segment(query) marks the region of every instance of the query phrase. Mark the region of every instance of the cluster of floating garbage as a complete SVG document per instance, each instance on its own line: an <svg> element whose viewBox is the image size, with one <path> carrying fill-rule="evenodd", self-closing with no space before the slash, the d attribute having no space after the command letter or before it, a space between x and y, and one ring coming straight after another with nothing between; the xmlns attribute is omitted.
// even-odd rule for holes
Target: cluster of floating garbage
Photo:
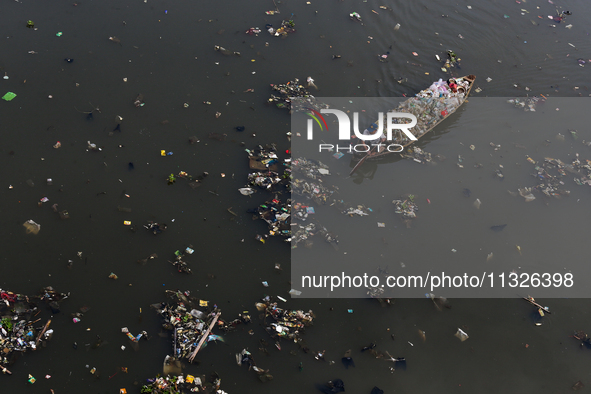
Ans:
<svg viewBox="0 0 591 394"><path fill-rule="evenodd" d="M406 149L406 151L401 153L401 157L408 159L421 164L434 163L434 159L440 162L445 161L446 157L440 154L433 155L425 150L415 146L411 146Z"/></svg>
<svg viewBox="0 0 591 394"><path fill-rule="evenodd" d="M281 23L279 28L274 28L271 24L267 24L265 27L268 33L272 35L277 37L282 36L287 36L288 34L295 33L296 31L295 26L295 22L292 20L283 20Z"/></svg>
<svg viewBox="0 0 591 394"><path fill-rule="evenodd" d="M326 104L318 103L317 101L307 88L308 87L313 87L317 88L312 77L307 77L307 86L301 85L298 78L283 84L271 84L272 91L275 91L268 100L269 103L274 103L279 108L285 108L292 111L292 98L298 98L297 102L299 106L304 106L318 110L322 108L327 108Z"/></svg>
<svg viewBox="0 0 591 394"><path fill-rule="evenodd" d="M342 214L349 216L368 216L373 210L363 205L355 205L347 203L343 200L336 197L339 188L326 182L326 177L331 175L328 165L318 161L301 157L292 160L291 188L292 194L292 209L291 237L286 241L291 241L292 249L302 245L311 248L314 236L318 235L336 249L338 244L338 236L329 230L314 218L316 211L314 205L327 205L333 207ZM298 197L302 197L306 202L298 201Z"/></svg>
<svg viewBox="0 0 591 394"><path fill-rule="evenodd" d="M319 223L309 222L308 223L295 223L292 232L291 242L292 248L297 248L300 243L304 246L310 248L313 244L312 237L318 235L333 246L336 250L339 241L338 236L324 228ZM306 209L305 213L299 210L295 213L301 213L301 215L296 215L296 219L305 222L310 208L301 205L297 207L301 209Z"/></svg>
<svg viewBox="0 0 591 394"><path fill-rule="evenodd" d="M39 308L28 296L0 289L0 317L0 368L4 374L11 374L7 367L16 360L18 354L28 350L35 351L40 346L44 347L47 341L52 338L53 330L49 329L50 319L40 326L35 325L43 320L41 318L33 319L39 314ZM32 297L46 302L53 313L60 312L59 302L67 298L69 294L58 293L51 287L47 287L41 290L40 296Z"/></svg>
<svg viewBox="0 0 591 394"><path fill-rule="evenodd" d="M187 359L192 362L200 350L210 342L224 340L221 336L213 333L214 329L230 332L238 325L250 323L251 319L247 311L231 321L222 321L220 308L210 306L209 302L192 297L189 291L166 291L172 301L153 304L153 308L163 319L163 328L172 332L172 355L168 355L164 362L164 376L149 379L141 389L141 393L213 392L223 394L220 377L215 373L209 378L180 373L180 360ZM294 194L321 205L337 206L341 213L351 216L368 216L373 210L362 205L346 206L345 202L334 197L339 189L322 182L323 178L330 175L329 167L323 163L301 158L294 160L293 167L290 159L284 159L284 172L279 171L280 162L275 147L260 147L252 151L247 150L251 169L258 170L248 175L247 186L239 189L242 195L254 194L256 188L275 192L282 183L289 192L291 179ZM35 350L51 338L50 319L44 326L34 327L39 320L31 320L38 307L25 296L0 289L0 314L3 318L0 322L0 366L3 372L10 374L7 368L14 353ZM338 244L337 237L310 217L315 214L314 207L288 198L285 202L276 197L260 205L252 212L269 225L269 234L259 238L263 243L267 236L281 235L294 246L300 243L309 245L311 236L319 234L329 243ZM400 105L396 110L417 115L418 124L411 131L416 137L422 136L461 105L469 93L474 79L470 76L438 81ZM279 350L281 340L295 342L305 353L309 350L302 337L304 330L313 324L316 315L311 311L281 308L277 300L287 301L280 297L267 296L255 304L258 311L263 312L265 328ZM578 155L572 164L568 165L556 159L547 158L540 165L528 157L537 172L534 176L541 182L532 188L519 189L519 194L528 201L534 200L532 190L556 197L569 194L562 180L570 172L578 185L591 185L591 161L579 161ZM280 108L292 109L291 97L302 97L300 104L317 109L321 108L307 88L316 87L312 78L308 77L306 87L296 79L284 84L270 85L275 92L268 101ZM418 207L412 194L393 201L395 213L400 214L407 225L415 218ZM246 348L236 355L237 365L246 365L256 373L262 382L274 379L268 370L257 367L251 354ZM46 302L53 313L59 313L59 302L69 296L45 287L39 299ZM177 250L171 263L179 272L192 273L184 259L195 251L190 246ZM374 351L375 343L361 350L393 363L392 370L406 367L405 357L393 357L387 352ZM265 31L274 36L285 36L296 31L294 20L283 20L278 28L266 24ZM177 177L188 181L191 188L199 187L207 173L194 177L182 170L176 176L172 174L166 179L169 185L175 184ZM433 160L432 155L415 146L404 155L419 163L427 163ZM513 99L508 102L527 111L534 111L541 98L534 97L525 99ZM336 393L345 391L344 382L339 378L318 387L323 393ZM143 227L156 236L166 230L166 224L149 222ZM427 297L439 308L448 307L447 300L429 293ZM30 220L24 223L27 233L37 234L42 226ZM133 343L148 337L145 331L134 337L126 328L121 329ZM454 52L449 51L445 67L453 67L460 61ZM590 348L591 341L585 332L577 331L574 337ZM527 301L536 307L541 316L550 311L528 296ZM341 359L346 368L354 365L349 349ZM374 298L383 296L383 288L368 288L368 294ZM138 108L145 106L143 95L138 93L132 104ZM470 337L459 327L454 335L462 342ZM225 55L241 55L216 45L215 50ZM103 149L88 140L88 150L97 152ZM209 138L224 140L227 134L210 133ZM362 22L361 17L356 11L349 15L352 20ZM262 30L250 27L246 34L259 34ZM324 361L325 351L316 353L316 359ZM371 394L382 394L384 390L374 387ZM399 133L399 141L410 142L403 134ZM67 211L61 211L60 217L69 218ZM87 118L92 119L94 110L87 113ZM113 131L121 131L119 122ZM191 143L198 142L197 137L191 137ZM296 290L291 290L291 295L299 295ZM120 42L115 36L110 41ZM162 156L173 154L163 151ZM426 335L420 331L423 341ZM62 146L58 141L55 148ZM30 383L36 382L31 376Z"/></svg>
<svg viewBox="0 0 591 394"><path fill-rule="evenodd" d="M261 301L255 304L258 311L264 312L264 316L273 319L266 325L266 329L270 336L275 339L282 338L298 343L301 339L301 335L305 328L313 324L315 316L312 310L307 311L299 310L295 310L280 308L277 301L272 296L265 296Z"/></svg>
<svg viewBox="0 0 591 394"><path fill-rule="evenodd" d="M147 380L141 387L141 393L165 394L177 394L192 392L227 394L221 387L221 378L215 371L211 376L183 374L181 360L193 362L198 352L210 342L224 340L213 331L220 330L228 333L233 331L237 325L251 323L250 312L244 311L231 321L221 320L221 311L216 305L210 306L209 302L191 296L190 291L166 290L169 301L154 304L150 306L163 318L162 328L172 332L172 355L167 355L163 363L163 374ZM4 316L0 323L0 345L3 350L0 360L0 368L6 374L12 374L7 368L13 360L12 353L34 350L51 338L53 330L48 329L51 320L41 327L34 327L35 322L31 320L38 307L25 295L0 290L0 313ZM260 313L260 318L275 347L280 351L282 340L294 343L305 353L310 353L310 349L303 338L304 332L315 323L315 312L282 307L279 302L288 302L284 297L266 295L254 305ZM258 379L264 383L274 379L270 371L257 365L251 352L246 348L235 355L238 366L246 366L255 373ZM406 358L394 357L387 351L378 350L375 342L361 348L361 353L368 352L371 356L391 363L390 371L406 370ZM60 293L47 286L34 298L46 303L54 314L59 312L59 302L68 298L70 294ZM343 391L345 383L339 378L316 386L322 392L330 393ZM429 293L425 296L432 301L438 311L451 308L446 298ZM538 304L532 296L523 298L536 308L536 314L541 318L550 313L549 308ZM353 352L349 348L340 359L345 368L355 367ZM582 331L576 331L572 337L580 341L582 346L591 347L589 337ZM134 337L125 326L122 330L133 344L142 338L149 339L145 330ZM464 328L458 328L454 335L462 342L470 338ZM311 352L315 359L319 361L327 361L326 350ZM375 299L384 295L375 288L368 288L368 294ZM261 338L259 350L267 353L268 342ZM424 342L427 334L419 329L419 334ZM293 289L289 293L296 296L302 293ZM375 386L371 393L384 393ZM34 384L36 379L29 374L29 383ZM89 371L98 377L96 367ZM126 389L121 388L120 393L127 393ZM541 319L535 325L541 325ZM300 362L300 371L304 368ZM128 368L121 368L126 373ZM253 329L248 332L253 335ZM275 268L280 269L278 263Z"/></svg>
<svg viewBox="0 0 591 394"><path fill-rule="evenodd" d="M339 236L329 231L318 223L309 222L311 223L300 224L296 223L292 231L291 244L293 249L297 248L300 243L304 246L310 248L313 244L313 237L318 235L333 246L337 250L338 250L337 246L339 242L338 237ZM301 220L305 222L305 219Z"/></svg>
<svg viewBox="0 0 591 394"><path fill-rule="evenodd" d="M178 272L182 273L193 274L188 264L185 260L185 256L194 254L194 250L191 244L182 251L177 249L174 253L175 256L173 260L169 262L176 268Z"/></svg>
<svg viewBox="0 0 591 394"><path fill-rule="evenodd" d="M578 152L570 164L565 163L559 159L547 157L542 161L536 161L527 155L527 161L531 163L534 167L535 173L531 175L536 178L537 182L536 186L520 188L517 193L510 191L508 192L515 196L519 195L525 199L525 202L532 202L535 198L533 192L541 193L543 196L559 198L570 194L570 190L566 190L565 180L571 176L576 185L582 186L587 185L591 186L591 160L580 159Z"/></svg>
<svg viewBox="0 0 591 394"><path fill-rule="evenodd" d="M142 393L180 393L184 390L191 392L207 392L224 393L220 388L221 379L215 373L207 384L205 378L182 374L180 360L186 359L192 363L197 353L211 341L223 341L222 337L213 333L214 328L229 332L233 331L237 325L251 323L251 318L247 310L231 321L225 321L220 318L222 312L215 306L209 307L209 302L192 297L189 292L173 291L167 290L166 292L172 301L153 304L152 308L163 318L163 329L173 331L173 354L166 357L164 361L164 376L149 380L142 388ZM260 301L255 304L258 311L263 312L261 316L266 323L266 329L272 338L276 339L275 346L281 351L279 339L283 338L297 343L302 341L300 336L304 329L313 323L314 316L312 311L284 309L278 306L277 300L288 301L281 297L266 296ZM269 370L257 367L251 354L246 348L236 355L236 361L238 365L246 365L255 372L260 380L264 382L274 379ZM213 389L215 391L206 391L206 386ZM266 342L261 339L261 345L265 346ZM297 290L292 290L293 294L299 294ZM252 330L248 333L253 334Z"/></svg>
<svg viewBox="0 0 591 394"><path fill-rule="evenodd" d="M163 319L162 328L173 332L173 358L178 360L186 358L192 361L201 348L207 345L208 342L215 341L224 341L221 337L212 333L212 331L222 312L215 306L212 308L208 308L209 302L191 297L190 292L173 291L167 290L166 292L173 301L169 303L165 302L154 304L151 306Z"/></svg>
<svg viewBox="0 0 591 394"><path fill-rule="evenodd" d="M328 166L322 162L305 158L298 158L293 160L292 167L292 179L291 183L292 193L310 200L319 205L324 205L335 206L344 214L351 216L355 215L362 216L368 215L371 209L361 205L349 205L342 200L334 197L338 192L338 187L331 185L327 182L325 177L331 175Z"/></svg>
<svg viewBox="0 0 591 394"><path fill-rule="evenodd" d="M263 220L268 224L269 232L265 236L257 235L257 239L264 243L267 237L279 235L284 237L286 242L291 242L294 247L301 241L307 239L315 228L314 224L303 227L291 222L292 214L296 214L296 219L305 220L309 214L315 213L313 207L296 204L294 213L292 213L293 204L291 199L282 202L276 194L275 198L271 199L260 205L255 209L249 210L255 217ZM274 145L266 148L260 147L255 150L246 150L249 156L249 168L266 170L248 174L249 187L238 189L244 195L249 195L255 192L254 187L270 191L277 191L276 185L284 184L287 192L295 185L297 194L301 184L299 179L294 179L292 175L292 164L291 159L285 159L283 165L286 167L282 176L278 175L279 161ZM296 169L303 170L306 176L313 178L317 175L329 174L328 167L324 165L319 166L304 159L297 159L294 164ZM291 230L294 225L296 230Z"/></svg>
<svg viewBox="0 0 591 394"><path fill-rule="evenodd" d="M350 205L335 197L338 192L338 187L330 185L324 181L326 176L330 176L329 166L321 162L300 157L292 161L292 177L291 182L292 196L298 196L310 201L315 204L334 206L343 214L350 216L367 216L372 211L363 205ZM338 235L336 235L316 220L311 220L310 215L315 215L315 208L308 203L294 202L294 208L292 226L292 248L296 248L300 243L308 248L313 244L312 237L318 235L335 248L338 244ZM293 197L295 202L298 197Z"/></svg>
<svg viewBox="0 0 591 394"><path fill-rule="evenodd" d="M276 185L277 185L286 179L281 177L277 173L272 171L266 172L256 172L248 174L248 181L249 185L253 186L257 186L261 188L270 190Z"/></svg>
<svg viewBox="0 0 591 394"><path fill-rule="evenodd" d="M292 180L292 192L296 195L301 196L310 200L320 205L324 205L332 201L331 197L335 191L331 188L319 182L309 181L302 179L296 178Z"/></svg>
<svg viewBox="0 0 591 394"><path fill-rule="evenodd" d="M154 378L148 379L147 384L144 384L141 389L141 393L162 394L181 394L187 392L193 392L223 394L227 394L227 392L220 389L221 381L218 375L213 373L209 381L205 381L205 377L194 376L189 374L185 376L182 374L171 374Z"/></svg>
<svg viewBox="0 0 591 394"><path fill-rule="evenodd" d="M213 341L224 341L212 330L233 331L237 325L250 323L250 315L246 311L236 319L226 322L220 318L221 312L216 306L210 307L208 302L191 297L188 291L166 291L173 301L151 305L163 319L163 328L173 332L172 355L168 355L164 362L165 376L148 380L140 392L148 393L214 392L220 394L226 393L220 389L221 379L216 374L207 381L205 377L181 374L180 360L187 359L192 362L200 350ZM373 210L362 205L350 206L336 197L339 189L324 180L331 175L329 167L322 162L301 158L280 160L275 146L271 145L247 150L250 168L257 171L248 174L246 187L238 189L242 195L249 195L260 189L281 194L278 186L283 185L285 189L316 204L335 206L344 214L351 216L368 216ZM263 243L268 236L282 235L294 248L299 244L310 246L312 237L318 235L336 247L339 238L313 219L315 207L291 198L281 201L277 195L252 211L269 225L269 234L257 237ZM4 349L0 359L0 366L5 374L13 353L34 350L51 337L53 331L48 329L50 320L42 327L33 327L36 322L30 320L37 307L25 296L0 290L1 298L0 347ZM459 107L469 92L473 81L470 77L436 82L399 106L400 112L409 112L417 115L418 123L412 132L419 137ZM564 189L564 178L571 173L577 185L591 185L591 160L580 160L578 154L570 165L557 159L545 158L540 164L527 156L528 161L534 165L538 185L517 190L527 202L535 199L532 192L536 191L553 198L571 193ZM296 310L281 308L274 297L267 296L255 305L258 311L264 312L265 329L275 341L276 348L281 349L280 339L296 343L305 352L310 351L301 336L305 328L311 325L315 317L312 311ZM270 100L290 106L289 96L305 97L311 107L319 105L297 79L284 85L272 85L273 89L282 93L283 99L273 96ZM413 195L407 195L393 201L396 214L400 214L407 226L417 217L418 206ZM236 355L237 365L246 365L255 372L262 382L274 379L269 370L257 367L251 354L246 348ZM179 272L192 273L184 259L195 251L190 246L177 250L171 263ZM47 287L39 298L46 301L54 313L59 312L59 301L68 297ZM432 163L434 156L417 147L412 147L401 155L420 163ZM188 181L192 187L197 187L208 174L195 177L182 170L176 175L170 174L168 184L175 184L177 177ZM527 111L534 111L539 98L515 99L509 102ZM324 392L344 392L344 383L338 378L319 389ZM149 222L144 226L148 232L158 235L167 229L165 224ZM38 233L41 226L30 219L23 224L28 233ZM384 295L384 289L376 287L366 289L369 297L381 299ZM439 309L448 306L446 298L427 295ZM136 336L122 329L133 343L149 336L145 331ZM584 332L576 332L574 337L587 346L591 341ZM403 357L394 358L385 352L387 360L399 366L406 362ZM353 366L350 349L341 360L346 367ZM469 339L466 332L459 328L454 335L461 341ZM528 297L527 301L536 306L541 316L549 311ZM139 94L133 104L139 107L145 104ZM89 151L101 151L96 145L88 142ZM222 53L240 55L220 47L215 48ZM325 351L316 353L316 359L324 360ZM376 357L383 358L384 354L375 352ZM309 77L308 86L315 86ZM383 392L375 387L372 393ZM73 322L80 321L78 313Z"/></svg>
<svg viewBox="0 0 591 394"><path fill-rule="evenodd" d="M417 217L416 213L419 209L417 204L415 201L415 196L411 194L392 201L395 207L395 214L401 214L403 222L410 228L410 220Z"/></svg>
<svg viewBox="0 0 591 394"><path fill-rule="evenodd" d="M256 215L255 217L264 221L268 224L269 232L265 237L258 235L256 239L264 243L267 236L282 236L286 238L286 242L291 242L291 198L284 202L282 202L277 199L272 199L260 205L256 209L248 211Z"/></svg>
<svg viewBox="0 0 591 394"><path fill-rule="evenodd" d="M414 147L410 146L405 153L401 153L401 156L405 158L410 159L418 163L424 164L432 162L432 157L431 153L429 153L418 147Z"/></svg>
<svg viewBox="0 0 591 394"><path fill-rule="evenodd" d="M255 189L252 189L251 186L270 191L275 191L280 184L289 191L289 179L291 172L291 159L288 158L283 160L284 169L281 175L280 172L279 159L277 155L276 145L272 144L264 147L262 146L252 150L246 149L249 159L249 168L252 170L259 170L249 174L247 179L248 183L247 187L239 189L242 195L248 195L254 193Z"/></svg>
<svg viewBox="0 0 591 394"><path fill-rule="evenodd" d="M181 171L175 176L174 174L170 174L166 180L168 185L172 185L176 183L177 177L187 181L189 186L193 189L195 189L201 186L204 180L209 174L208 172L204 172L200 175L196 176L191 175L185 171ZM166 153L163 154L166 155ZM161 151L164 152L166 151Z"/></svg>
<svg viewBox="0 0 591 394"><path fill-rule="evenodd" d="M265 25L265 30L271 35L277 37L284 37L288 35L296 32L294 20L282 20L279 27L275 28L272 24L269 23ZM260 34L262 30L258 27L251 27L245 31L245 34L252 35L256 35ZM267 11L266 14L271 15L279 14L279 11Z"/></svg>

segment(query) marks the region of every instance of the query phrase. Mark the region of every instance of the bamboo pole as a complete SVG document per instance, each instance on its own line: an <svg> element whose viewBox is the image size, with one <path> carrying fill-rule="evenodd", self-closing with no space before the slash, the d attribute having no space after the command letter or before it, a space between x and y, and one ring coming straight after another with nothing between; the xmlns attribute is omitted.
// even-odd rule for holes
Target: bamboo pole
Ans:
<svg viewBox="0 0 591 394"><path fill-rule="evenodd" d="M546 313L551 314L551 312L545 307L544 307L535 301L533 298L529 297L523 297L523 299L527 301L531 304L541 309Z"/></svg>
<svg viewBox="0 0 591 394"><path fill-rule="evenodd" d="M50 320L48 320L48 321L39 335L36 340L35 345L36 347L41 339L41 338L46 331L49 326L51 322L51 318Z"/></svg>
<svg viewBox="0 0 591 394"><path fill-rule="evenodd" d="M213 327L221 314L221 312L218 312L215 316L208 328L202 337L196 348L193 352L189 357L189 362L191 362L192 363L196 355L206 340Z"/></svg>
<svg viewBox="0 0 591 394"><path fill-rule="evenodd" d="M361 159L358 162L351 171L349 175L350 176L352 176L355 171L357 170L360 165L370 157L373 152L374 148L371 148L369 152Z"/></svg>

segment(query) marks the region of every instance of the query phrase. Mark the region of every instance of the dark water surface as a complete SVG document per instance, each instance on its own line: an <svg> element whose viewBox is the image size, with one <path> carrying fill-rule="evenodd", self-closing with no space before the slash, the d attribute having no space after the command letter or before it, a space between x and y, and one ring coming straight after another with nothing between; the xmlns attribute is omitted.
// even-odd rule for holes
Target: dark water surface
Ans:
<svg viewBox="0 0 591 394"><path fill-rule="evenodd" d="M578 58L589 61L590 10L583 1L411 2L343 1L277 2L282 14L268 17L263 11L274 9L272 1L231 2L91 1L51 3L20 1L0 5L0 71L8 73L0 94L11 91L18 95L12 102L0 102L2 137L0 198L3 203L1 288L29 295L48 285L72 295L53 319L54 338L45 349L25 353L12 368L13 376L2 376L3 392L107 393L138 392L142 382L160 372L164 356L170 352L170 338L159 338L160 320L148 305L165 300L164 289L183 289L220 306L226 319L248 309L256 316L254 303L266 293L288 297L290 249L274 238L263 245L253 238L267 229L245 212L269 197L261 192L248 199L236 191L246 183L247 169L244 148L275 141L282 152L289 148L290 119L287 112L265 105L272 84L312 75L323 96L410 96L439 78L446 78L434 56L452 48L463 61L456 75L475 74L482 91L419 146L449 158L435 168L397 159L379 164L373 180L363 178L360 184L341 176L337 181L355 190L391 182L385 202L403 192L432 200L411 232L403 232L391 211L382 210L366 222L389 222L385 230L403 242L421 239L421 259L440 259L448 264L484 264L488 251L494 251L496 264L508 271L527 264L580 270L580 282L586 282L586 267L589 196L584 187L569 185L574 194L567 199L525 203L505 191L533 184L525 153L538 160L547 155L567 161L577 152L587 159L591 154L579 141L590 138L583 101L567 105L581 110L570 119L578 124L526 129L511 127L532 115L484 98L532 94L559 97L589 96L588 62L579 67ZM269 357L258 352L258 339L267 337L259 319L226 336L226 343L210 344L185 371L194 374L220 373L223 389L230 393L313 393L315 384L342 377L349 393L369 393L374 384L390 392L567 392L576 381L591 385L586 354L570 336L575 329L588 330L587 299L543 299L553 312L539 327L533 324L535 310L521 299L453 299L451 309L438 313L428 299L400 299L386 309L370 299L336 299L332 300L288 300L288 308L313 309L318 319L304 335L311 349L322 350L337 364L322 363L285 342L282 352L271 348ZM270 368L275 380L262 385L252 372L234 364L234 354L245 347L252 351L259 367ZM357 351L371 342L408 362L408 371L390 372L388 363ZM294 18L298 32L283 39L262 33L257 37L243 34L250 27L278 26L283 18ZM190 243L197 252L187 259L195 274L180 276L166 261ZM184 170L193 175L210 172L200 188L193 190L181 180L171 187L166 184L167 175ZM393 243L374 253L388 256L391 266L419 264L412 248L399 248L401 255L393 258ZM126 326L135 334L144 329L154 337L133 351L119 328ZM169 230L156 238L139 227L149 220L168 223ZM468 186L483 203L478 213L460 193ZM460 170L454 165L458 154L485 166ZM578 128L580 140L559 142L554 137L570 128ZM357 366L346 371L338 359L350 347ZM31 218L42 225L38 235L26 235L22 223ZM558 9L574 13L559 25L546 18ZM536 115L536 125L558 107L549 101ZM69 315L85 304L91 308L76 325ZM507 177L501 187L491 173L502 163ZM215 44L242 53L242 57L226 56L213 50ZM62 221L50 208L55 202L72 217ZM462 326L471 338L463 343L452 335ZM347 174L348 162L330 163L336 173ZM386 206L378 195L369 195L363 203ZM359 11L365 24L349 21L349 12ZM210 132L229 134L225 142L207 138ZM153 253L160 257L143 266L135 262ZM502 233L492 233L489 225L510 223ZM89 345L99 334L106 344L94 350ZM132 103L139 92L147 105L137 109ZM140 228L135 234L122 224L127 219ZM87 140L102 148L100 152L87 152ZM381 64L376 56L390 51L389 62ZM121 133L113 132L117 116L122 116ZM487 143L502 144L503 150L494 153ZM32 386L25 381L29 372L39 380ZM101 108L90 121L83 112ZM192 146L186 142L194 134L202 141ZM102 372L98 381L85 365ZM522 260L514 250L517 243L523 248ZM275 273L274 263L282 263L283 273ZM132 208L132 213L118 212L117 206ZM41 207L36 204L45 195L50 200ZM426 331L426 342L421 341L417 330ZM39 30L25 28L29 18ZM513 142L525 145L527 150L514 149ZM110 376L125 366L130 372ZM112 271L120 277L115 281L107 278ZM240 125L247 127L242 134L233 129ZM482 115L490 104L496 111ZM160 150L174 153L161 158ZM121 45L108 39L117 36Z"/></svg>

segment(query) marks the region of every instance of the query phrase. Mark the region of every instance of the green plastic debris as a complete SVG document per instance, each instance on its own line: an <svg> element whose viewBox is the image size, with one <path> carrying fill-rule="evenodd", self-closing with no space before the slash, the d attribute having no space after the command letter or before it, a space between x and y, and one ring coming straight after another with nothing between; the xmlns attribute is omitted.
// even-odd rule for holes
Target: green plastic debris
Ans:
<svg viewBox="0 0 591 394"><path fill-rule="evenodd" d="M10 101L14 99L17 95L15 93L11 92L7 92L2 98L3 99L6 101Z"/></svg>
<svg viewBox="0 0 591 394"><path fill-rule="evenodd" d="M27 28L33 28L34 26L34 22L30 20L28 20L27 23Z"/></svg>
<svg viewBox="0 0 591 394"><path fill-rule="evenodd" d="M58 37L61 37L63 33L61 32L60 32L56 33L57 38Z"/></svg>

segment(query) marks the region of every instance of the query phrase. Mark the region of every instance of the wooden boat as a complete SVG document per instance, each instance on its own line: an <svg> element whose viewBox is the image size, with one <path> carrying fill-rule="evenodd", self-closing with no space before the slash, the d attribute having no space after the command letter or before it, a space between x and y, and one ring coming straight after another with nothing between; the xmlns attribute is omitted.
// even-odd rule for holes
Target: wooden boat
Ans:
<svg viewBox="0 0 591 394"><path fill-rule="evenodd" d="M447 81L436 82L429 88L421 91L416 96L404 101L392 111L396 112L413 113L417 118L417 125L410 129L412 133L418 140L455 112L466 100L470 93L476 78L473 74L463 77L451 78ZM396 144L406 148L415 141L410 139L400 130L393 130L393 140L383 142L384 146L374 146L368 151L355 154L354 159L360 160L350 173L352 174L366 160L375 160L397 152L388 151L385 146L392 144ZM378 127L378 120L363 131L367 134L373 134ZM382 124L386 123L384 118Z"/></svg>

